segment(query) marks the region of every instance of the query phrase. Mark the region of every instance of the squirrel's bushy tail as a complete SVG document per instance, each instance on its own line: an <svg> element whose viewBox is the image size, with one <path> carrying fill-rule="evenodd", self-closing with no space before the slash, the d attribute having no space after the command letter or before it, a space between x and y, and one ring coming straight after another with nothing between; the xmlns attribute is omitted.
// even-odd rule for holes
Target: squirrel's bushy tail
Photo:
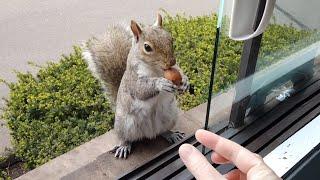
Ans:
<svg viewBox="0 0 320 180"><path fill-rule="evenodd" d="M91 71L95 77L99 79L104 87L109 98L113 106L115 106L117 95L118 89L120 85L121 80L126 68L127 59L130 49L132 45L132 36L130 32L123 26L119 25L117 26L113 26L108 28L106 32L102 37L98 38L92 38L83 44L83 58L88 62L88 67Z"/></svg>

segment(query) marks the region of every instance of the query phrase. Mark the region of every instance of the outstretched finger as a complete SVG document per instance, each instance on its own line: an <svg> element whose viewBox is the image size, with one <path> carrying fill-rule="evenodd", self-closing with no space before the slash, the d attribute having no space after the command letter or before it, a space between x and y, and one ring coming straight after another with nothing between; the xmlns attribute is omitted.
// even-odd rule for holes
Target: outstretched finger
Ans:
<svg viewBox="0 0 320 180"><path fill-rule="evenodd" d="M241 171L246 174L252 168L262 163L264 163L263 162L262 158L246 149L234 142L217 135L208 131L202 130L198 130L196 133L196 137L198 141L207 147L213 150L217 153L233 163Z"/></svg>
<svg viewBox="0 0 320 180"><path fill-rule="evenodd" d="M194 176L197 179L224 179L224 178L207 160L196 148L189 144L184 144L180 146L179 150L179 154L182 160L188 169Z"/></svg>

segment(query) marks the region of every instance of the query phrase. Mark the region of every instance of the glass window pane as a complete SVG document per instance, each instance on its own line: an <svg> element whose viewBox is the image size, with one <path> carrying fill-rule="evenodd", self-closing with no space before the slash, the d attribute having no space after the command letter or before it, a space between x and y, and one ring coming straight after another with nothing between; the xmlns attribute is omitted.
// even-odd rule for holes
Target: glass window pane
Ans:
<svg viewBox="0 0 320 180"><path fill-rule="evenodd" d="M259 71L265 72L264 79L256 78L253 88L259 89L251 100L252 107L256 107L264 103L269 99L275 98L281 101L299 91L309 84L313 80L317 78L316 73L317 75L317 61L319 54L320 42L319 24L319 19L309 18L318 16L316 6L320 4L320 2L313 1L309 3L296 0L278 0L273 13L273 17L266 31L264 32L256 70Z"/></svg>
<svg viewBox="0 0 320 180"><path fill-rule="evenodd" d="M280 102L284 101L300 91L311 83L318 79L319 75L320 55L320 35L319 31L320 25L320 16L317 9L320 5L319 1L314 0L307 3L299 0L278 0L274 9L272 18L266 30L263 35L255 72L253 75L237 82L240 59L242 52L243 42L231 40L228 36L231 7L230 2L227 0L222 12L222 23L217 68L215 80L215 91L211 109L211 125L222 119L229 120L230 114L230 110L233 104L242 100L248 97L251 97L247 107L246 115L249 115L267 104L268 102L275 101L274 106ZM237 92L237 97L235 98L235 92Z"/></svg>

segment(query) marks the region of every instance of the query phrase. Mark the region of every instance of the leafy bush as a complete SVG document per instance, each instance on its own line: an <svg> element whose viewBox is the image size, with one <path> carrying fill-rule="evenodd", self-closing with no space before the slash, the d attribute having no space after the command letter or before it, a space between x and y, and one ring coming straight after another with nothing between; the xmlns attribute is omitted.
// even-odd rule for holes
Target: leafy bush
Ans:
<svg viewBox="0 0 320 180"><path fill-rule="evenodd" d="M6 83L10 88L10 95L5 112L3 115L12 131L13 143L16 150L15 155L26 162L27 167L32 168L42 164L55 157L60 155L85 142L108 131L113 126L113 114L108 102L102 92L100 85L87 69L86 63L82 60L81 53L79 48L75 48L74 52L68 56L64 56L59 63L51 63L41 68L35 77L30 73L17 73L18 81L15 83Z"/></svg>
<svg viewBox="0 0 320 180"><path fill-rule="evenodd" d="M35 77L30 73L17 73L18 81L14 83L7 83L11 90L7 105L3 115L12 131L13 143L15 147L17 156L26 162L27 167L32 168L42 164L55 157L60 155L93 138L102 134L112 128L114 115L106 98L99 84L87 69L79 48L75 48L74 53L64 57L57 63L49 63L46 67L41 67ZM190 79L191 84L193 84L195 90L193 94L187 93L178 97L182 109L186 110L205 102L207 97L211 61L213 52L213 46L216 30L216 23L217 19L215 15L188 18L180 15L174 17L166 16L163 26L172 33L177 61ZM270 25L264 36L262 49L259 57L264 60L258 62L259 67L267 66L301 46L291 46L304 38L306 44L317 40L312 38L313 31L304 31L295 29L289 26L274 25ZM222 34L219 49L219 56L217 64L216 80L214 89L215 93L226 88L236 81L243 43L231 40ZM281 52L275 57L277 51Z"/></svg>
<svg viewBox="0 0 320 180"><path fill-rule="evenodd" d="M0 171L0 180L11 180L12 179L9 174L8 169L4 168L3 171L1 168Z"/></svg>
<svg viewBox="0 0 320 180"><path fill-rule="evenodd" d="M6 178L7 174L5 171L0 169L0 180L2 180Z"/></svg>
<svg viewBox="0 0 320 180"><path fill-rule="evenodd" d="M180 15L173 17L167 15L164 22L164 27L172 34L174 41L174 46L176 58L178 63L185 73L189 78L191 84L194 85L194 94L187 93L178 97L179 102L182 109L186 110L196 106L206 101L208 93L208 84L210 76L210 71L213 52L213 46L216 30L216 23L217 19L216 15L207 16L191 17L188 18ZM216 83L214 88L215 92L225 88L236 80L242 47L242 43L234 41L224 37L223 36L219 47L225 51L219 51L219 60L217 63Z"/></svg>

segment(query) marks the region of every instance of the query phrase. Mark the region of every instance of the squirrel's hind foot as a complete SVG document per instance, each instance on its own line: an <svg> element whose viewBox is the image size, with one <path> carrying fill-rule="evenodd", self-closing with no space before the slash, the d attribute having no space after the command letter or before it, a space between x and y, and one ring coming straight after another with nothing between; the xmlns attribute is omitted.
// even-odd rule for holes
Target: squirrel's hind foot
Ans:
<svg viewBox="0 0 320 180"><path fill-rule="evenodd" d="M168 131L160 135L164 138L170 143L172 144L176 143L180 141L185 137L185 133L183 133L178 131L172 132L173 131Z"/></svg>
<svg viewBox="0 0 320 180"><path fill-rule="evenodd" d="M118 158L122 158L126 159L127 157L131 152L132 144L129 142L124 142L126 143L121 143L121 144L116 146L111 150L108 152L111 153L115 154L114 157Z"/></svg>

